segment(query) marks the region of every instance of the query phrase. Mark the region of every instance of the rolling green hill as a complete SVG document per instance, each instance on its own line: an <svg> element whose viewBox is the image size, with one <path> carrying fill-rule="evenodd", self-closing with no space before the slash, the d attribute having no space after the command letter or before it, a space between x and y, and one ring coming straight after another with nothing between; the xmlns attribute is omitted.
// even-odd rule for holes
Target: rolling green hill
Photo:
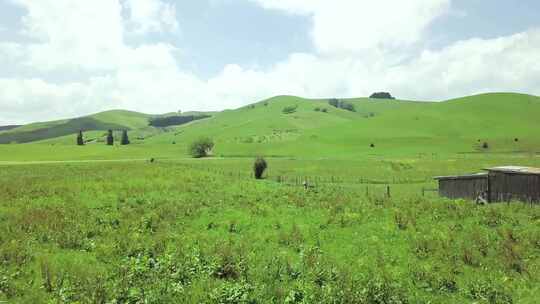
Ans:
<svg viewBox="0 0 540 304"><path fill-rule="evenodd" d="M216 154L227 156L245 156L262 155L347 158L368 154L385 154L459 152L469 153L482 151L501 152L531 151L540 149L540 138L537 134L540 112L540 97L517 94L484 94L443 102L418 102L395 100L379 100L363 98L345 100L355 105L356 113L331 107L326 100L310 100L288 96L276 97L238 110L221 112L212 119L195 124L178 128L176 132L163 134L149 139L148 144L188 143L201 136L211 136L216 142ZM295 113L283 114L283 108L296 107ZM489 149L482 148L484 142L488 143ZM315 109L327 109L327 113Z"/></svg>
<svg viewBox="0 0 540 304"><path fill-rule="evenodd" d="M540 137L537 133L540 114L540 98L535 96L509 93L494 93L466 97L442 102L426 102L361 98L342 100L353 105L357 111L353 112L331 106L326 99L313 100L290 96L279 96L237 109L214 113L212 118L157 130L147 125L150 115L126 111L109 111L82 118L23 126L0 134L0 143L37 141L37 144L74 145L74 134L80 129L96 131L84 133L87 140L99 141L105 129L130 129L130 138L141 150L156 151L155 155L186 155L187 146L195 139L205 136L213 138L216 143L214 156L252 156L257 155L347 159L363 155L389 155L447 153L512 152L535 152L540 150ZM287 115L283 110L288 107L294 109Z"/></svg>
<svg viewBox="0 0 540 304"><path fill-rule="evenodd" d="M72 119L35 123L18 127L2 133L0 133L0 144L11 143L25 143L60 137L76 133L80 130L137 129L146 127L148 124L148 119L152 115L122 110L114 110L103 112L96 114Z"/></svg>

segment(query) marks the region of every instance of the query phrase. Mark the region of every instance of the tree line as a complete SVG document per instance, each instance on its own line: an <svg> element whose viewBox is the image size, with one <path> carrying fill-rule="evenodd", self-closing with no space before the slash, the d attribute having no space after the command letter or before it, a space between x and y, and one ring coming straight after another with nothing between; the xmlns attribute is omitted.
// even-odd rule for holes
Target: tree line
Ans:
<svg viewBox="0 0 540 304"><path fill-rule="evenodd" d="M130 143L127 130L122 130L122 134L120 142L121 145L129 145ZM113 130L109 129L106 138L106 145L110 146L114 145L114 141ZM83 132L84 131L80 130L76 138L76 144L79 146L84 146L85 144Z"/></svg>

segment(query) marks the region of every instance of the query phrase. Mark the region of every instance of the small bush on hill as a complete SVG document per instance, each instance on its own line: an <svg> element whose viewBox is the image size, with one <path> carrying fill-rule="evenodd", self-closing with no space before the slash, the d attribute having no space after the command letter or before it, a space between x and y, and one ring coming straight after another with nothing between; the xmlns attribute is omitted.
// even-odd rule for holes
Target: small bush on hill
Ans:
<svg viewBox="0 0 540 304"><path fill-rule="evenodd" d="M332 106L336 108L340 108L346 110L354 112L356 111L354 105L350 103L338 100L339 99L332 98L334 99L330 99L328 103Z"/></svg>
<svg viewBox="0 0 540 304"><path fill-rule="evenodd" d="M211 152L214 146L214 143L212 139L208 138L200 138L192 143L189 148L189 152L194 158L198 158L207 157Z"/></svg>
<svg viewBox="0 0 540 304"><path fill-rule="evenodd" d="M283 108L282 112L285 114L291 114L296 112L298 106L296 105L294 106L288 106L284 108Z"/></svg>
<svg viewBox="0 0 540 304"><path fill-rule="evenodd" d="M341 102L340 104L340 108L346 110L353 112L357 111L356 110L353 104L345 102Z"/></svg>
<svg viewBox="0 0 540 304"><path fill-rule="evenodd" d="M320 112L321 110L321 108L317 107L313 109L315 110L313 111Z"/></svg>
<svg viewBox="0 0 540 304"><path fill-rule="evenodd" d="M327 113L328 113L328 109L324 108L320 110L322 111L320 112Z"/></svg>
<svg viewBox="0 0 540 304"><path fill-rule="evenodd" d="M254 163L253 169L254 171L254 175L256 179L262 179L264 173L267 168L267 163L265 159L261 157L257 157Z"/></svg>
<svg viewBox="0 0 540 304"><path fill-rule="evenodd" d="M482 146L483 149L488 149L489 148L489 144L486 142L484 142Z"/></svg>

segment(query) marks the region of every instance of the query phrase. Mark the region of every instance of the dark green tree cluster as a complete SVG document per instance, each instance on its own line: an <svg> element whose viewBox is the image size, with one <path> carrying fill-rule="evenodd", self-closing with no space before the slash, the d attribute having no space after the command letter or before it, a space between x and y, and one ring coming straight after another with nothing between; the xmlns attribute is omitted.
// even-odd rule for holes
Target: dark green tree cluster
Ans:
<svg viewBox="0 0 540 304"><path fill-rule="evenodd" d="M329 105L334 106L332 107L343 109L348 111L355 112L356 110L353 104L333 98L328 101Z"/></svg>
<svg viewBox="0 0 540 304"><path fill-rule="evenodd" d="M371 95L370 98L377 99L395 99L390 93L386 92L376 92Z"/></svg>
<svg viewBox="0 0 540 304"><path fill-rule="evenodd" d="M177 116L156 117L149 120L149 124L150 126L159 127L163 127L181 125L197 120L203 119L211 117L210 115L188 115L184 116L180 115L175 115Z"/></svg>

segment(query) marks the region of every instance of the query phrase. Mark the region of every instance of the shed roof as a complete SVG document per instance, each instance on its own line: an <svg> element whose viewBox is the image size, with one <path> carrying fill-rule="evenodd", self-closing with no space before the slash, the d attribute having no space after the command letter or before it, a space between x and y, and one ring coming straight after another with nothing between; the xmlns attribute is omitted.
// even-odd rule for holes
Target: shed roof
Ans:
<svg viewBox="0 0 540 304"><path fill-rule="evenodd" d="M434 179L439 180L451 180L470 179L474 179L483 178L487 177L487 173L483 172L485 173L479 173L464 175L444 176L440 176L434 177Z"/></svg>
<svg viewBox="0 0 540 304"><path fill-rule="evenodd" d="M513 174L525 174L540 175L540 168L529 167L519 166L502 166L500 167L488 168L484 170L495 172L499 172Z"/></svg>

